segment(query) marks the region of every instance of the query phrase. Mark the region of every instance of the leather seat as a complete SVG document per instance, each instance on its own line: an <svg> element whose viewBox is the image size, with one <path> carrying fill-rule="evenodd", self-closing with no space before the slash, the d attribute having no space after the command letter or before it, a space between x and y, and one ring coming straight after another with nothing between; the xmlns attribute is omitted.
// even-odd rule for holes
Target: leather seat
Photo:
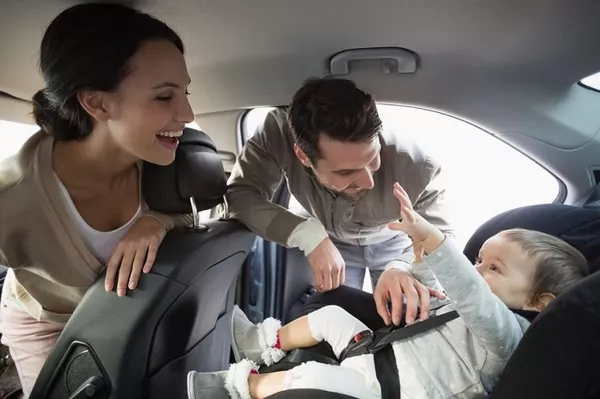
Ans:
<svg viewBox="0 0 600 399"><path fill-rule="evenodd" d="M214 371L228 368L230 357L229 320L234 302L237 279L255 239L255 235L235 221L211 220L200 226L197 219L195 227L178 229L168 233L158 252L156 261L150 273L141 277L138 289L121 298L104 290L102 277L89 289L67 324L36 382L31 399L97 398L125 399L146 398L186 398L186 375L189 370ZM191 213L193 203L198 211L210 209L221 203L226 189L226 178L220 157L211 139L204 133L187 128L181 138L175 162L167 167L145 164L143 168L143 188L145 200L151 208L164 213Z"/></svg>

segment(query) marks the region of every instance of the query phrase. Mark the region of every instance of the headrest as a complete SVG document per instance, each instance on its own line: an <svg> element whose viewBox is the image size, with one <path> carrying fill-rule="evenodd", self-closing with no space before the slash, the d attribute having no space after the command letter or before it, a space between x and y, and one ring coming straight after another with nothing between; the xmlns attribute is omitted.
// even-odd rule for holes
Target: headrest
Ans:
<svg viewBox="0 0 600 399"><path fill-rule="evenodd" d="M213 142L209 136L203 132L186 127L179 141L179 145L176 151L175 161L166 167L144 162L142 169L142 188L144 199L150 209L167 214L188 214L192 212L190 197L194 198L198 211L210 209L223 202L223 197L226 191L226 178L221 159Z"/></svg>
<svg viewBox="0 0 600 399"><path fill-rule="evenodd" d="M464 253L472 262L476 258L480 248L487 239L501 231L512 228L523 228L543 232L562 239L580 251L587 258L591 274L600 269L600 211L592 208L583 208L561 204L543 204L518 208L501 213L485 223L477 229L465 246Z"/></svg>

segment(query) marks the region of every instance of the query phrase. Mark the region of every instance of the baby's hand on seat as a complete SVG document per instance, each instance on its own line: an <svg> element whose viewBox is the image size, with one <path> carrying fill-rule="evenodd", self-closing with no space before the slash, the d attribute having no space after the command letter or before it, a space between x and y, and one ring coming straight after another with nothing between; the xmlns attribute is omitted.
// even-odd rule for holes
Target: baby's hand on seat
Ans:
<svg viewBox="0 0 600 399"><path fill-rule="evenodd" d="M395 183L393 193L400 203L400 217L398 221L389 223L388 227L393 230L398 230L407 234L413 240L413 249L415 253L416 262L420 264L424 253L430 253L438 247L444 241L444 235L440 230L430 223L415 211L406 191L397 183Z"/></svg>

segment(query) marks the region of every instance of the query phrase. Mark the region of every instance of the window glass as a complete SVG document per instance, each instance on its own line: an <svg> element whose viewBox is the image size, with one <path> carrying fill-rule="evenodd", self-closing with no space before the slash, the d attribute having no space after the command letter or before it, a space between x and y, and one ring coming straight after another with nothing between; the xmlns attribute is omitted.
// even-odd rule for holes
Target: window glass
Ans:
<svg viewBox="0 0 600 399"><path fill-rule="evenodd" d="M32 134L38 131L39 129L36 125L19 123L0 120L0 162L16 153Z"/></svg>
<svg viewBox="0 0 600 399"><path fill-rule="evenodd" d="M557 198L560 191L560 183L553 175L530 158L476 126L456 118L432 111L405 106L386 105L380 104L378 109L385 128L394 129L399 133L415 141L442 165L448 189L447 198L458 243L463 246L479 226L492 217L506 210L527 205L552 202ZM250 137L263 120L270 108L259 108L249 112L244 121L244 138ZM288 208L297 208L301 205L292 197Z"/></svg>
<svg viewBox="0 0 600 399"><path fill-rule="evenodd" d="M581 80L581 84L590 88L600 91L600 73L596 73Z"/></svg>

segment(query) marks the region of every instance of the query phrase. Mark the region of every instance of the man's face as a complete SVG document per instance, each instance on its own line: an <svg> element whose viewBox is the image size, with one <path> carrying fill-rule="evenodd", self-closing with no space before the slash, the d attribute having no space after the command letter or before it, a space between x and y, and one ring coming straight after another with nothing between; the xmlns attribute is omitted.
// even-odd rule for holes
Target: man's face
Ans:
<svg viewBox="0 0 600 399"><path fill-rule="evenodd" d="M307 167L311 167L320 183L333 191L341 193L354 200L361 199L374 185L373 175L381 166L380 153L381 147L378 135L371 140L364 142L343 142L332 139L324 133L319 136L319 146L321 157L313 164L300 148L296 146L296 153L301 162Z"/></svg>

